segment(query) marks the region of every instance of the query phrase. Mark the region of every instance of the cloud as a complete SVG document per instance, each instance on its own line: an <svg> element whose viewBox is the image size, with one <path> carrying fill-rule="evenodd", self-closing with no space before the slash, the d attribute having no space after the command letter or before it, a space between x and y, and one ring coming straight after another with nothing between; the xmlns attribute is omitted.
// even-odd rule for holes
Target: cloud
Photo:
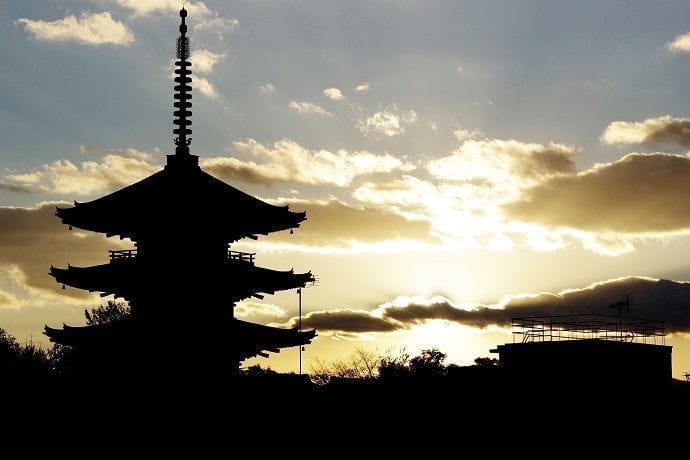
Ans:
<svg viewBox="0 0 690 460"><path fill-rule="evenodd" d="M275 93L276 89L274 85L270 83L266 83L266 84L260 86L259 88L260 92L264 93L265 94L270 94Z"/></svg>
<svg viewBox="0 0 690 460"><path fill-rule="evenodd" d="M573 156L575 151L573 147L560 144L546 145L520 142L515 140L494 140L466 141L449 156L430 161L427 166L428 171L435 177L446 180L477 185L481 188L492 187L494 192L499 192L506 197L515 195L524 187L554 175L565 174L574 172Z"/></svg>
<svg viewBox="0 0 690 460"><path fill-rule="evenodd" d="M208 30L218 31L227 30L231 31L237 29L239 26L239 20L235 18L216 17L197 23L193 28L194 31L197 32Z"/></svg>
<svg viewBox="0 0 690 460"><path fill-rule="evenodd" d="M302 327L305 329L316 329L320 331L334 331L350 333L375 333L392 332L401 328L401 325L394 321L384 318L378 317L365 310L349 309L343 309L323 310L310 312L302 316ZM295 327L298 322L298 317L293 317L285 323L280 325L284 327Z"/></svg>
<svg viewBox="0 0 690 460"><path fill-rule="evenodd" d="M341 187L349 185L356 177L377 173L385 173L397 170L412 170L413 166L389 154L377 155L364 151L349 152L344 150L333 152L326 150L310 150L289 139L283 139L268 147L252 139L237 141L233 143L234 151L263 160L259 163L228 157L202 158L202 165L207 171L222 178L264 185L271 185L277 182L298 182L308 184L329 184Z"/></svg>
<svg viewBox="0 0 690 460"><path fill-rule="evenodd" d="M215 53L206 49L197 49L191 52L190 61L192 62L194 71L199 74L209 74L213 72L214 66L227 56L225 53Z"/></svg>
<svg viewBox="0 0 690 460"><path fill-rule="evenodd" d="M7 181L3 179L0 179L0 190L11 192L20 193L34 193L37 191L32 187L23 185Z"/></svg>
<svg viewBox="0 0 690 460"><path fill-rule="evenodd" d="M26 303L25 301L21 300L14 294L1 289L0 290L0 310L11 309L16 310L22 308Z"/></svg>
<svg viewBox="0 0 690 460"><path fill-rule="evenodd" d="M574 173L574 147L557 144L545 145L493 139L480 141L467 141L450 155L428 162L426 168L432 179L423 179L408 174L390 181L366 182L354 190L353 197L361 202L390 210L411 219L428 221L431 225L433 235L441 238L448 247L471 249L510 250L516 245L513 239L517 237L530 247L553 250L565 246L561 235L552 235L539 225L516 222L508 218L502 206L520 198L524 190L554 176Z"/></svg>
<svg viewBox="0 0 690 460"><path fill-rule="evenodd" d="M606 306L621 299L624 294L631 294L633 301L633 316L666 321L666 329L670 332L690 332L690 283L643 277L625 277L597 283L578 289L570 289L555 293L545 292L504 296L497 304L459 304L441 296L427 297L398 297L394 301L382 304L373 310L357 309L339 309L314 311L303 316L302 323L304 328L315 328L321 332L365 333L388 332L402 330L434 320L439 320L479 328L485 328L491 326L510 327L512 317L556 315L591 314L617 314ZM282 325L289 326L294 325L298 319L294 316Z"/></svg>
<svg viewBox="0 0 690 460"><path fill-rule="evenodd" d="M79 43L91 45L102 45L106 44L127 46L134 42L134 37L131 30L123 23L113 19L109 12L101 13L83 13L78 17L74 15L69 15L64 18L53 21L35 20L24 18L19 19L14 23L23 25L25 30L38 40L51 41L75 41Z"/></svg>
<svg viewBox="0 0 690 460"><path fill-rule="evenodd" d="M372 134L378 136L382 136L391 137L406 133L405 126L414 123L417 119L417 115L415 111L411 110L406 113L401 115L392 111L384 110L375 113L369 117L358 122L357 126L363 134ZM394 106L393 111L398 110Z"/></svg>
<svg viewBox="0 0 690 460"><path fill-rule="evenodd" d="M286 201L295 210L303 210L307 212L307 219L293 235L285 232L273 235L270 241L291 243L296 245L330 247L349 247L353 242L372 243L394 240L414 240L435 243L439 242L430 235L430 226L428 222L410 220L394 212L369 206L353 206L335 199L323 200L303 200L291 199Z"/></svg>
<svg viewBox="0 0 690 460"><path fill-rule="evenodd" d="M690 148L690 119L684 118L675 118L669 115L665 115L655 118L650 118L640 122L631 122L617 121L610 124L604 131L600 138L601 142L605 144L634 144L661 145L673 143L686 148Z"/></svg>
<svg viewBox="0 0 690 460"><path fill-rule="evenodd" d="M203 94L208 97L214 99L219 96L215 87L209 80L203 77L199 76L193 77L194 82L194 86Z"/></svg>
<svg viewBox="0 0 690 460"><path fill-rule="evenodd" d="M237 303L234 308L235 316L239 318L252 318L256 320L258 318L281 318L286 315L286 311L282 308L276 305L264 302L259 302L251 300L245 300Z"/></svg>
<svg viewBox="0 0 690 460"><path fill-rule="evenodd" d="M333 100L340 101L344 99L344 97L342 93L338 88L331 87L323 90L323 95Z"/></svg>
<svg viewBox="0 0 690 460"><path fill-rule="evenodd" d="M478 130L457 129L452 133L457 140L462 142L468 140L473 140L480 139L484 137L484 133Z"/></svg>
<svg viewBox="0 0 690 460"><path fill-rule="evenodd" d="M312 114L323 115L329 117L334 117L334 114L313 103L306 101L292 101L289 103L289 107L294 110L301 114Z"/></svg>
<svg viewBox="0 0 690 460"><path fill-rule="evenodd" d="M597 164L588 170L575 174L555 176L525 191L521 198L505 207L507 214L514 219L538 223L551 227L566 227L596 233L634 234L652 236L656 233L690 231L690 201L686 200L690 193L690 159L685 156L661 153L644 154L632 153L612 163Z"/></svg>
<svg viewBox="0 0 690 460"><path fill-rule="evenodd" d="M121 149L110 149L97 145L84 144L80 146L80 152L86 154L104 157L111 155L143 161L150 161L155 156L150 153L131 148ZM155 151L156 156L161 156L162 154L159 149Z"/></svg>
<svg viewBox="0 0 690 460"><path fill-rule="evenodd" d="M22 290L28 290L35 304L48 296L52 299L57 295L65 295L80 299L93 299L92 295L86 292L71 288L63 291L53 278L47 274L51 264L64 267L68 262L78 265L87 265L107 262L107 250L120 248L122 244L118 241L110 241L98 234L75 231L70 232L55 215L55 207L67 205L62 202L44 202L32 207L0 207L0 267L8 274L11 281Z"/></svg>
<svg viewBox="0 0 690 460"><path fill-rule="evenodd" d="M100 162L94 161L84 161L78 166L68 160L60 160L43 166L39 169L28 173L7 175L2 178L2 184L14 187L18 190L63 195L67 194L85 196L111 191L130 184L151 174L161 168L148 162L145 153L132 149L109 151L96 146L81 146L82 151L86 153L99 152L106 153Z"/></svg>
<svg viewBox="0 0 690 460"><path fill-rule="evenodd" d="M354 89L355 92L361 93L365 93L369 91L370 89L370 84L366 82L365 82L358 84Z"/></svg>
<svg viewBox="0 0 690 460"><path fill-rule="evenodd" d="M668 42L665 46L669 51L677 53L690 53L690 32L676 36L671 42Z"/></svg>
<svg viewBox="0 0 690 460"><path fill-rule="evenodd" d="M133 11L135 16L146 16L154 14L167 13L178 13L183 3L177 0L116 0L117 4L122 7ZM185 9L189 12L189 15L196 18L208 16L212 13L204 3L199 1L193 2L187 0L184 4Z"/></svg>
<svg viewBox="0 0 690 460"><path fill-rule="evenodd" d="M208 75L212 73L215 66L217 64L226 57L226 53L216 53L206 49L199 49L193 51L190 57L195 75L192 76L193 83L193 87L198 90L204 95L210 98L217 98L219 95L214 84L205 77L200 75ZM172 68L174 60L170 60L171 68ZM175 76L171 70L171 79Z"/></svg>

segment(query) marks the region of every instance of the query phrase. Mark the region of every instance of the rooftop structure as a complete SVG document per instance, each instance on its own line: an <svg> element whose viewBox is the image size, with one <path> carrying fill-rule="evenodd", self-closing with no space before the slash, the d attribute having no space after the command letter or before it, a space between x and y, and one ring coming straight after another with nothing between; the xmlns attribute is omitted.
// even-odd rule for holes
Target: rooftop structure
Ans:
<svg viewBox="0 0 690 460"><path fill-rule="evenodd" d="M572 389L576 391L601 392L605 393L614 388L662 388L671 384L671 359L672 347L665 345L665 327L663 321L632 318L620 315L581 314L577 315L524 317L512 319L513 343L500 345L490 352L499 354L499 367L508 370L515 379L515 383L525 388Z"/></svg>
<svg viewBox="0 0 690 460"><path fill-rule="evenodd" d="M615 341L640 343L665 344L665 323L661 321L627 317L619 315L585 314L576 315L540 316L512 318L512 326L513 342L535 342L573 340L589 340L593 339Z"/></svg>

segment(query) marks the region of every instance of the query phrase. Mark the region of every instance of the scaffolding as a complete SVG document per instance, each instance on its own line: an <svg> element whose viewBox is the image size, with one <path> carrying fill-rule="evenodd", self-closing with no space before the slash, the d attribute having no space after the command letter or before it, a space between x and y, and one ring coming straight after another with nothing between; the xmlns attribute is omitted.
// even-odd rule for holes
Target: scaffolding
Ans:
<svg viewBox="0 0 690 460"><path fill-rule="evenodd" d="M512 325L513 343L520 342L524 343L569 340L591 340L595 339L612 341L642 343L646 344L665 345L665 322L661 321L627 317L620 315L580 314L579 315L539 316L512 318Z"/></svg>

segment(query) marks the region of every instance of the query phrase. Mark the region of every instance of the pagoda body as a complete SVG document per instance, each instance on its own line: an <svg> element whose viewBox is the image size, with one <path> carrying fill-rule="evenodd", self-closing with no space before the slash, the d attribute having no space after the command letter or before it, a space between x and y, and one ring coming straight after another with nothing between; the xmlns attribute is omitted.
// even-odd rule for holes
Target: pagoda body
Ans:
<svg viewBox="0 0 690 460"><path fill-rule="evenodd" d="M254 255L231 250L231 244L243 238L255 239L260 235L296 228L306 219L306 213L291 212L287 206L275 206L248 195L203 171L199 166L197 156L190 154L191 76L185 9L182 9L177 51L174 113L175 155L168 155L164 169L134 184L91 202L74 203L74 207L57 209L56 215L68 226L132 240L134 249L110 251L110 263L88 267L51 268L50 274L61 284L126 299L131 307L131 318L104 325L79 327L45 328L45 334L54 342L90 352L121 357L124 361L155 362L163 366L195 366L200 368L218 366L235 371L242 360L256 355L267 356L267 352L278 352L280 348L306 345L315 336L315 332L276 328L245 322L234 318L233 307L239 300L302 287L315 280L312 274L273 270L255 266Z"/></svg>

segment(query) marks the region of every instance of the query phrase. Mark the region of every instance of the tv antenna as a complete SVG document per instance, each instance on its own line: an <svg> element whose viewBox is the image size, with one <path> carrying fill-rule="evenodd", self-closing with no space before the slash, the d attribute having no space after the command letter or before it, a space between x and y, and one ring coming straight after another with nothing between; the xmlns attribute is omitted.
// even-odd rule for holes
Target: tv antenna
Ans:
<svg viewBox="0 0 690 460"><path fill-rule="evenodd" d="M607 308L610 309L617 309L618 313L619 323L618 321L619 337L620 341L623 341L623 312L628 313L630 312L631 306L633 303L631 294L626 293L621 300L608 305ZM634 339L634 334L631 338Z"/></svg>
<svg viewBox="0 0 690 460"><path fill-rule="evenodd" d="M631 306L633 304L632 297L630 294L625 294L621 300L608 305L607 308L612 309L617 309L620 316L624 312L629 314Z"/></svg>

